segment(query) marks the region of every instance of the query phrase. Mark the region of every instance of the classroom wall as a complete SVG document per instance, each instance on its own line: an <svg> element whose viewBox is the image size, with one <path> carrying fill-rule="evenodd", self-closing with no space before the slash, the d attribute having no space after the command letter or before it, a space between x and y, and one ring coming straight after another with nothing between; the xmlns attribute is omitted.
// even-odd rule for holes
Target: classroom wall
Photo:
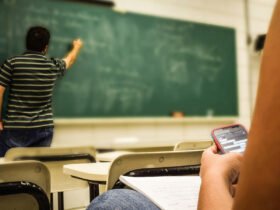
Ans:
<svg viewBox="0 0 280 210"><path fill-rule="evenodd" d="M249 16L249 24L246 24L246 9L245 0L199 0L195 1L187 0L162 0L158 1L144 0L140 1L132 0L115 0L116 4L118 8L124 11L130 11L138 13L199 22L231 27L236 29L236 38L238 77L239 118L232 118L212 119L211 117L180 120L176 119L149 119L145 120L141 119L134 119L79 120L56 120L56 132L54 138L53 146L80 145L94 145L98 147L117 147L139 145L162 145L173 144L180 140L189 139L210 139L210 132L214 127L229 123L238 122L242 123L249 128L250 124L252 109L254 103L259 71L259 62L260 56L252 51L252 44L247 46L247 30L252 35L253 42L257 34L266 32L271 13L275 0L248 0Z"/></svg>
<svg viewBox="0 0 280 210"><path fill-rule="evenodd" d="M250 0L249 3L249 18L250 22L249 31L254 42L256 38L259 34L264 34L268 31L269 24L273 10L273 8L276 2L276 0ZM250 69L249 67L251 78L249 85L250 84L252 107L254 106L258 84L260 68L261 54L254 51L253 48L253 43L250 47L249 55L250 63Z"/></svg>

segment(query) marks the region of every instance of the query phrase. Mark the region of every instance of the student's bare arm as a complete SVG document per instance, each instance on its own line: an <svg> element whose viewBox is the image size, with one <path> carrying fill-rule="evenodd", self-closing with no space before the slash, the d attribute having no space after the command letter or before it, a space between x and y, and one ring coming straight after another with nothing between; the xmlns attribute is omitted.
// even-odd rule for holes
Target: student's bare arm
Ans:
<svg viewBox="0 0 280 210"><path fill-rule="evenodd" d="M5 89L6 88L0 85L0 131L3 130L2 114L3 100Z"/></svg>
<svg viewBox="0 0 280 210"><path fill-rule="evenodd" d="M73 46L72 50L62 59L65 61L66 65L66 69L68 69L73 65L76 60L81 48L82 48L83 44L84 43L80 40L82 39L78 39L74 40L72 44Z"/></svg>
<svg viewBox="0 0 280 210"><path fill-rule="evenodd" d="M250 209L259 210L267 209L272 210L280 209L280 169L279 165L280 161L280 58L280 2L278 0L271 23L267 37L264 49L258 93L253 121L249 135L249 139L243 162L241 169L239 184L238 183L236 198L234 204L234 209L239 210L246 210Z"/></svg>

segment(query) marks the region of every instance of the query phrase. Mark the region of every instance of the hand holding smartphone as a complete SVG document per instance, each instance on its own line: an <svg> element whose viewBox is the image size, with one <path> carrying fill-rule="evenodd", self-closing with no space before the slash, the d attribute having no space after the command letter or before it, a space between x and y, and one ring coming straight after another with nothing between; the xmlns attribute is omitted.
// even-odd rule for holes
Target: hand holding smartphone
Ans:
<svg viewBox="0 0 280 210"><path fill-rule="evenodd" d="M239 124L233 124L235 125L231 125L215 129L212 131L211 135L216 145L221 152L222 153L235 152L244 153L246 147L248 135L248 133L244 126L243 126Z"/></svg>

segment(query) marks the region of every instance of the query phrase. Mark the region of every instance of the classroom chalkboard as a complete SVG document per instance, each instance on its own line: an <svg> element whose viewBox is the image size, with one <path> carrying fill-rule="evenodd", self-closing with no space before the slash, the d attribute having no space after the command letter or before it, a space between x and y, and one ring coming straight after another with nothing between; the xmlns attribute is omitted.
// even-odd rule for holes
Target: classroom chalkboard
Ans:
<svg viewBox="0 0 280 210"><path fill-rule="evenodd" d="M84 47L76 63L57 84L54 95L53 102L55 117L68 117L73 118L82 117L126 117L167 116L173 111L179 111L184 112L186 116L203 116L207 115L222 116L234 116L238 115L237 96L237 83L235 33L234 29L230 28L187 21L132 13L128 12L124 13L116 12L110 8L101 7L93 4L74 3L66 1L44 0L0 0L0 58L1 62L6 58L23 52L25 35L28 28L35 25L43 25L50 29L52 36L49 52L49 57L63 57L68 50L73 39L79 37L84 40Z"/></svg>

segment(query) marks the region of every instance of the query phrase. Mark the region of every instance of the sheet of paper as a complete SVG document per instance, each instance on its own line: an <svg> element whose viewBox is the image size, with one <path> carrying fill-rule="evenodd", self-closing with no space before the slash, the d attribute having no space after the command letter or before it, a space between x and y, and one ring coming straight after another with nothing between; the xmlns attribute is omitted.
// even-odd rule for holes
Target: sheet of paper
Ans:
<svg viewBox="0 0 280 210"><path fill-rule="evenodd" d="M156 204L159 208L166 210L197 210L197 205L200 186L201 181L199 176L170 176L148 177L137 177L121 176L120 180L128 186L137 191L143 194Z"/></svg>

